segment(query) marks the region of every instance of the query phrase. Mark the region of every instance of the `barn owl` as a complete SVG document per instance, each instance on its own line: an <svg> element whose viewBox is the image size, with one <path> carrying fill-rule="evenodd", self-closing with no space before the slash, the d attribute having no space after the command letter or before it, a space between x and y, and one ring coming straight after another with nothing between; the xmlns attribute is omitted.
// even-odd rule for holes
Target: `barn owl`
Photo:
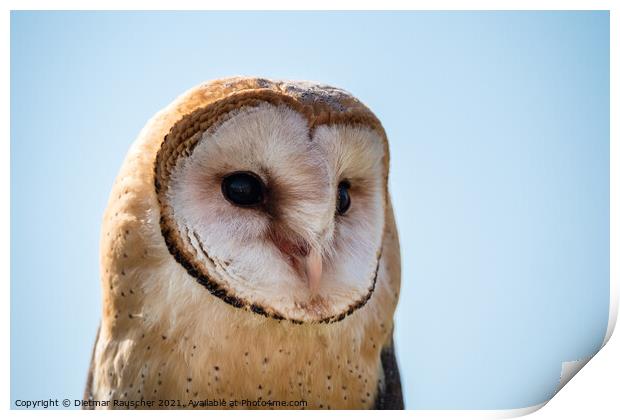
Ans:
<svg viewBox="0 0 620 420"><path fill-rule="evenodd" d="M344 90L316 83L237 77L204 83L183 94L149 121L129 150L112 190L102 225L100 263L103 298L103 314L91 360L85 395L89 408L304 408L308 409L403 408L403 400L392 338L394 313L400 289L400 261L398 237L387 186L389 155L386 133L377 117L362 103Z"/></svg>

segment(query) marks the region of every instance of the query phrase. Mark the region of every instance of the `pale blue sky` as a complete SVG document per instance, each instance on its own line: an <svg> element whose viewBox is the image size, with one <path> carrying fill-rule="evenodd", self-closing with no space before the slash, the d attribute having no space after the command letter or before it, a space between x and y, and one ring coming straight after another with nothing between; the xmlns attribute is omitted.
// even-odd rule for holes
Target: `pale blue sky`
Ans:
<svg viewBox="0 0 620 420"><path fill-rule="evenodd" d="M479 409L519 408L549 399L559 379L561 362L589 355L600 347L607 325L609 294L609 16L607 12L432 12L230 13L198 12L122 13L12 12L11 31L11 399L80 398L101 308L98 274L98 243L100 222L111 185L128 148L147 119L186 89L207 79L240 74L280 78L317 80L347 89L368 104L382 120L392 144L391 189L401 238L404 283L397 315L396 342L408 408Z"/></svg>

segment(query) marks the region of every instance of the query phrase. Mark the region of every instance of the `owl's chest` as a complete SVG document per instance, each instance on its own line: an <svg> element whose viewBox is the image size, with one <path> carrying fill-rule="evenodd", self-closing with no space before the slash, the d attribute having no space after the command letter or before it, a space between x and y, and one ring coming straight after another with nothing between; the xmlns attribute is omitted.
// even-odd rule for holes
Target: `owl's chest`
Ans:
<svg viewBox="0 0 620 420"><path fill-rule="evenodd" d="M194 367L199 377L195 384L193 376L190 383L193 387L195 396L210 395L226 399L271 402L284 401L300 404L307 403L309 408L366 407L372 405L380 373L379 352L372 348L372 343L364 343L354 334L345 334L339 329L340 335L333 332L309 331L304 333L296 332L288 335L254 332L251 338L238 333L223 337L222 342L210 347L204 354L190 353L188 368Z"/></svg>
<svg viewBox="0 0 620 420"><path fill-rule="evenodd" d="M296 408L355 408L372 407L381 373L378 339L369 334L369 330L363 326L351 324L327 326L294 326L267 321L253 325L213 326L206 334L180 330L166 337L158 336L136 340L133 347L127 348L121 373L116 369L117 378L110 388L117 397L124 398L166 399L177 400L188 406L208 407L210 401L223 400L232 408L290 408L292 403Z"/></svg>

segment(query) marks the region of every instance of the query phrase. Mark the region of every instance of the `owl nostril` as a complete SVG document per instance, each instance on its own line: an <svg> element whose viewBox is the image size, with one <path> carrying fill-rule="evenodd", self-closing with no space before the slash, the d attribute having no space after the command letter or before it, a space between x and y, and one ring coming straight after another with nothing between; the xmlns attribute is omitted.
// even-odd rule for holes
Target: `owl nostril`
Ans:
<svg viewBox="0 0 620 420"><path fill-rule="evenodd" d="M306 257L309 253L310 248L306 241L300 239L293 241L281 235L276 234L272 234L271 239L275 246L284 254L288 256L295 257Z"/></svg>

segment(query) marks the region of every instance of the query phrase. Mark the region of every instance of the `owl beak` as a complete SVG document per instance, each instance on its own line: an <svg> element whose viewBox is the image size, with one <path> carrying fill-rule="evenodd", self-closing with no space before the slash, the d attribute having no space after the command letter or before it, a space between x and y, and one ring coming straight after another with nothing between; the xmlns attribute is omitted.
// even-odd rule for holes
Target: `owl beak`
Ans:
<svg viewBox="0 0 620 420"><path fill-rule="evenodd" d="M312 295L315 295L318 291L322 277L323 265L322 257L320 247L310 245L310 244L302 239L292 240L276 231L271 231L270 235L273 242L283 255L287 256L290 263L301 276L305 276L306 281Z"/></svg>
<svg viewBox="0 0 620 420"><path fill-rule="evenodd" d="M305 271L308 283L311 294L316 294L319 288L323 270L322 263L322 257L319 251L314 248L311 248L308 254L305 258Z"/></svg>

